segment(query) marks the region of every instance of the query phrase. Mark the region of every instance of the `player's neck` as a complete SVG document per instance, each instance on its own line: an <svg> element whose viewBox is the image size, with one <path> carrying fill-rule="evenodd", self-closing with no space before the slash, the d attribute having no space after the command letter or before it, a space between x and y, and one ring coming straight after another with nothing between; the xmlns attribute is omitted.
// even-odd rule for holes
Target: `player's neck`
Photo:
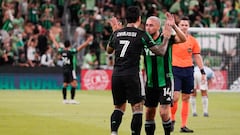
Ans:
<svg viewBox="0 0 240 135"><path fill-rule="evenodd" d="M160 37L160 32L158 31L152 35L152 37L154 40L158 39L159 35Z"/></svg>
<svg viewBox="0 0 240 135"><path fill-rule="evenodd" d="M129 23L128 22L127 27L132 27L137 28L137 27L136 23Z"/></svg>

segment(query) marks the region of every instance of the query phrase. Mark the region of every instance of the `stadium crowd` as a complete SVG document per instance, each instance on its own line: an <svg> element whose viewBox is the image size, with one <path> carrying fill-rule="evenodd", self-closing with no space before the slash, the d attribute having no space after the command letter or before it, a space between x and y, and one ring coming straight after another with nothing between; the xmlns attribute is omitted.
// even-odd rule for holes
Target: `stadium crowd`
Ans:
<svg viewBox="0 0 240 135"><path fill-rule="evenodd" d="M124 22L125 10L128 6L137 5L141 8L143 22L145 22L147 17L154 15L159 17L163 23L165 19L164 13L168 11L175 14L176 20L185 14L191 19L191 26L196 27L224 27L233 28L240 27L240 2L237 0L157 0L0 0L0 14L1 18L0 23L1 30L0 31L0 65L8 65L29 67L44 66L49 67L62 66L61 57L57 54L57 50L53 45L52 41L55 40L61 44L67 38L72 37L71 42L75 47L81 44L89 34L93 35L94 39L90 46L87 47L85 51L80 52L78 56L79 62L79 66L84 65L83 68L88 68L92 69L96 68L100 68L100 65L106 65L111 67L113 64L111 54L109 57L105 52L106 44L112 32L112 30L108 22L108 19L115 16ZM69 35L69 27L71 27L70 33Z"/></svg>

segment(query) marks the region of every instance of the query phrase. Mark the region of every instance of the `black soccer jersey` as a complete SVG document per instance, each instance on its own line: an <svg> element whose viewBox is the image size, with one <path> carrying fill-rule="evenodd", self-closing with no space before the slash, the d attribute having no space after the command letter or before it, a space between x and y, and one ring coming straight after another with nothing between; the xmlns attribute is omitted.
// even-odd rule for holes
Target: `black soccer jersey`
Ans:
<svg viewBox="0 0 240 135"><path fill-rule="evenodd" d="M115 49L115 61L113 73L113 76L130 75L135 75L139 73L139 65L140 55L142 51L145 44L148 48L154 46L155 44L154 40L152 39L150 35L143 31L133 27L126 27L124 28L119 30L115 32L114 32L109 41L109 46Z"/></svg>
<svg viewBox="0 0 240 135"><path fill-rule="evenodd" d="M69 49L71 50L66 50L62 48L58 48L60 49L58 50L62 57L63 65L63 71L66 72L73 72L71 71L76 70L77 61L76 60L76 56L77 50L75 48Z"/></svg>

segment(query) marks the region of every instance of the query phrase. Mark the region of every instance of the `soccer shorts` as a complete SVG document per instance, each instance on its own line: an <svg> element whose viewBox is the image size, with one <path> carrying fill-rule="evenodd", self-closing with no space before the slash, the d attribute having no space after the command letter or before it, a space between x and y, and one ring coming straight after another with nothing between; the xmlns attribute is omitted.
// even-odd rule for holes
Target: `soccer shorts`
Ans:
<svg viewBox="0 0 240 135"><path fill-rule="evenodd" d="M183 67L185 68L179 67L175 67L175 66L171 69L173 70L174 82L174 91L180 91L185 94L189 94L193 92L192 91L194 86L194 75L193 77L194 68L192 67Z"/></svg>
<svg viewBox="0 0 240 135"><path fill-rule="evenodd" d="M65 72L63 73L63 77L64 83L68 83L72 82L72 81L77 79L75 70L70 71L72 72Z"/></svg>
<svg viewBox="0 0 240 135"><path fill-rule="evenodd" d="M135 104L140 102L143 101L143 97L141 94L141 88L140 83L139 74L136 75L122 76L112 76L112 93L114 105L120 105L127 102L125 101L127 101L131 104Z"/></svg>
<svg viewBox="0 0 240 135"><path fill-rule="evenodd" d="M169 82L167 86L161 87L157 87L153 88L155 87L150 88L152 87L147 87L146 90L146 95L145 106L148 107L157 107L159 102L161 106L162 105L167 105L172 103L173 95L173 91L172 82Z"/></svg>

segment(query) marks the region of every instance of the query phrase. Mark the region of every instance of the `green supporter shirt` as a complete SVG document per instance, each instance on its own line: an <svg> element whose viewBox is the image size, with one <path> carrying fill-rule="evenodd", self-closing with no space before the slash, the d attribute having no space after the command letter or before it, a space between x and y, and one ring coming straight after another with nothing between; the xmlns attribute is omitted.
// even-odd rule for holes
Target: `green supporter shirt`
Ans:
<svg viewBox="0 0 240 135"><path fill-rule="evenodd" d="M44 13L45 9L49 8L50 10L50 12L53 16L55 11L55 6L52 4L43 4L40 8L41 13Z"/></svg>
<svg viewBox="0 0 240 135"><path fill-rule="evenodd" d="M37 8L30 8L28 12L28 20L33 23L37 23L39 21L38 10Z"/></svg>
<svg viewBox="0 0 240 135"><path fill-rule="evenodd" d="M147 76L147 81L146 86L149 87L162 87L167 85L165 84L169 81L173 80L172 67L172 45L174 40L174 36L172 36L169 42L168 48L165 55L163 56L158 56L153 53L146 47L144 48L145 58L144 60L145 64L145 68ZM158 37L158 39L154 41L158 44L162 44L162 41L163 37Z"/></svg>
<svg viewBox="0 0 240 135"><path fill-rule="evenodd" d="M11 30L13 30L13 25L10 19L7 19L3 24L2 29L8 32Z"/></svg>
<svg viewBox="0 0 240 135"><path fill-rule="evenodd" d="M43 18L47 18L41 22L42 26L46 29L48 30L53 26L53 22L52 21L53 16L49 15L49 16L44 14L43 16L46 16Z"/></svg>
<svg viewBox="0 0 240 135"><path fill-rule="evenodd" d="M63 0L57 0L57 4L61 6L64 6L64 2L66 1Z"/></svg>

